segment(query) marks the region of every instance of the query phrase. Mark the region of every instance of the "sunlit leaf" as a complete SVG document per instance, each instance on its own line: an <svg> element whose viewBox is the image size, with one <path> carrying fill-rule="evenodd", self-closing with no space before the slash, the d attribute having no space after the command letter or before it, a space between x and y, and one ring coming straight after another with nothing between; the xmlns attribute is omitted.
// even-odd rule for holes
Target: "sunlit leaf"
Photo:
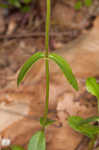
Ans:
<svg viewBox="0 0 99 150"><path fill-rule="evenodd" d="M99 116L92 116L94 117L90 117L82 121L81 121L79 125L87 124L93 122L99 121Z"/></svg>
<svg viewBox="0 0 99 150"><path fill-rule="evenodd" d="M91 6L92 4L92 0L85 0L84 2L87 7Z"/></svg>
<svg viewBox="0 0 99 150"><path fill-rule="evenodd" d="M25 63L21 69L18 76L17 81L17 85L19 85L24 78L25 75L29 70L34 63L41 58L44 58L44 54L42 52L38 52L36 53L29 58ZM36 69L35 67L34 69Z"/></svg>
<svg viewBox="0 0 99 150"><path fill-rule="evenodd" d="M68 118L68 122L71 127L76 131L81 133L89 137L89 138L93 138L95 135L99 133L99 127L89 124L78 125L84 120L84 119L78 116L72 116Z"/></svg>
<svg viewBox="0 0 99 150"><path fill-rule="evenodd" d="M44 117L42 117L41 116L40 121L41 126L45 126L45 127L54 123L56 121L54 120L49 119L48 117L46 122L44 122Z"/></svg>
<svg viewBox="0 0 99 150"><path fill-rule="evenodd" d="M45 150L46 148L45 139L45 135L43 131L38 131L35 135L34 133L34 137L33 135L29 142L28 149L29 150Z"/></svg>
<svg viewBox="0 0 99 150"><path fill-rule="evenodd" d="M78 0L75 5L75 9L78 10L82 7L82 2L79 0Z"/></svg>
<svg viewBox="0 0 99 150"><path fill-rule="evenodd" d="M21 146L17 145L13 145L9 147L11 148L9 149L14 150L26 150Z"/></svg>
<svg viewBox="0 0 99 150"><path fill-rule="evenodd" d="M78 90L78 87L77 80L76 80L74 75L73 74L71 69L69 65L64 58L54 53L51 53L51 55L50 53L48 57L54 61L56 62L56 63L60 68L63 72L65 76L69 82L73 87L74 88L77 90Z"/></svg>

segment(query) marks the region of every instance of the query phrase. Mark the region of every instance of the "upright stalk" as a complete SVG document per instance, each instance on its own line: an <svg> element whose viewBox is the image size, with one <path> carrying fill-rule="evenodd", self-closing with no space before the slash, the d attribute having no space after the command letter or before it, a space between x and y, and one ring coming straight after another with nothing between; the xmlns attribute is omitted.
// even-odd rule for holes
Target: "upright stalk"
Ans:
<svg viewBox="0 0 99 150"><path fill-rule="evenodd" d="M47 5L47 11L46 15L47 13L46 20L46 24L45 39L45 51L46 49L45 54L45 61L46 75L46 98L45 107L44 120L44 124L43 129L45 129L45 124L47 120L48 110L49 96L49 66L48 57L49 43L49 37L50 23L50 0L45 1L47 2L46 7Z"/></svg>
<svg viewBox="0 0 99 150"><path fill-rule="evenodd" d="M45 47L46 53L45 54L47 59L48 55L49 43L49 37L50 23L50 8L51 10L50 6L51 8L50 4L51 6L50 0L46 0L47 4L46 5L47 9L46 7L47 10L46 15L47 13L46 18L46 24L45 29L46 27L45 34Z"/></svg>

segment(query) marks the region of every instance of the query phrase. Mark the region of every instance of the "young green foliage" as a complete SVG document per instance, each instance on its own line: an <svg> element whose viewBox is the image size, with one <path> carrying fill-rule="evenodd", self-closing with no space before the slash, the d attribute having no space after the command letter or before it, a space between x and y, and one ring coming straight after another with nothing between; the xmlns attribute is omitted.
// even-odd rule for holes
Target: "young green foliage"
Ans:
<svg viewBox="0 0 99 150"><path fill-rule="evenodd" d="M33 135L29 142L28 146L28 150L45 150L46 148L45 140L45 136L44 131L37 131L39 132L35 132L37 133Z"/></svg>
<svg viewBox="0 0 99 150"><path fill-rule="evenodd" d="M99 122L99 116L93 116L89 118L85 119L82 118L78 116L72 116L68 118L69 125L76 131L81 133L89 137L90 139L91 137L91 140L89 144L89 150L92 150L94 146L95 141L97 137L97 134L99 134L99 127L91 124L89 123L95 122ZM88 91L88 92L97 97L98 103L98 112L99 110L99 85L97 82L96 84L96 79L91 77L87 79L86 82L86 87Z"/></svg>
<svg viewBox="0 0 99 150"><path fill-rule="evenodd" d="M84 121L84 119L78 116L72 116L68 118L68 122L69 124L74 130L83 134L86 136L88 136L90 138L95 138L93 137L97 134L99 134L99 127L97 127L97 126L86 123L82 124L80 123Z"/></svg>
<svg viewBox="0 0 99 150"><path fill-rule="evenodd" d="M87 124L93 122L99 122L99 116L92 116L94 117L90 117L80 122L79 125L82 125Z"/></svg>
<svg viewBox="0 0 99 150"><path fill-rule="evenodd" d="M73 87L74 89L78 90L78 86L77 81L75 77L72 72L72 70L69 65L64 58L54 53L52 53L48 55L48 58L51 59L56 62L56 63L60 68L63 72L65 76L69 82ZM19 73L17 81L17 85L19 85L24 78L24 77L34 63L38 60L45 57L44 55L45 54L41 52L37 52L37 53L31 56L25 63L21 69L20 73Z"/></svg>
<svg viewBox="0 0 99 150"><path fill-rule="evenodd" d="M98 112L99 110L99 84L97 82L96 84L96 79L91 77L86 80L86 85L88 92L95 96L96 96L98 103Z"/></svg>

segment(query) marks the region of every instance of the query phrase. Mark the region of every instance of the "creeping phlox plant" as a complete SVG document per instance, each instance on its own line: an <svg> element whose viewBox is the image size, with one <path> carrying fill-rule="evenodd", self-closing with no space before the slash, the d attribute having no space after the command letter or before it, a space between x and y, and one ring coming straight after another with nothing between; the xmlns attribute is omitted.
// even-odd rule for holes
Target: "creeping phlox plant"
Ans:
<svg viewBox="0 0 99 150"><path fill-rule="evenodd" d="M68 122L69 124L74 130L83 134L91 139L89 143L88 150L93 150L95 142L98 136L99 132L99 126L97 126L91 123L94 122L99 122L99 116L93 116L89 118L85 119L82 118L78 116L71 116L68 118ZM95 96L96 96L98 104L98 113L99 111L99 85L97 82L96 84L96 79L91 77L92 78L88 78L86 81L86 85L88 92Z"/></svg>

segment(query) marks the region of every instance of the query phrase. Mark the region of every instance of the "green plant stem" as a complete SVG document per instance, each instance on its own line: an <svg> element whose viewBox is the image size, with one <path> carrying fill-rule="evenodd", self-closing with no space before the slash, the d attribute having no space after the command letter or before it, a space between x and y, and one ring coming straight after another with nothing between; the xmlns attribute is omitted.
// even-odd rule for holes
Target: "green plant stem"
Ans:
<svg viewBox="0 0 99 150"><path fill-rule="evenodd" d="M50 9L51 5L50 7L51 3L50 5L50 0L47 0L47 12L46 21L46 25L45 29L46 27L45 36L45 49L46 51L45 56L48 57L48 53L49 45L49 37L50 23L50 11L51 7Z"/></svg>
<svg viewBox="0 0 99 150"><path fill-rule="evenodd" d="M48 110L49 96L49 67L48 56L49 42L49 37L50 23L50 0L47 0L47 9L46 24L46 29L45 33L46 31L45 36L45 51L46 49L45 56L45 61L46 75L46 98L45 107L44 120L43 131L45 128L45 124L47 120Z"/></svg>
<svg viewBox="0 0 99 150"><path fill-rule="evenodd" d="M48 110L49 96L49 66L48 59L46 59L45 66L46 64L45 68L46 66L46 97L45 108L44 119L44 123L46 123L47 120ZM45 128L45 124L44 125Z"/></svg>
<svg viewBox="0 0 99 150"><path fill-rule="evenodd" d="M97 136L94 136L93 140L92 138L91 141L89 142L88 149L89 150L93 150L94 146Z"/></svg>

